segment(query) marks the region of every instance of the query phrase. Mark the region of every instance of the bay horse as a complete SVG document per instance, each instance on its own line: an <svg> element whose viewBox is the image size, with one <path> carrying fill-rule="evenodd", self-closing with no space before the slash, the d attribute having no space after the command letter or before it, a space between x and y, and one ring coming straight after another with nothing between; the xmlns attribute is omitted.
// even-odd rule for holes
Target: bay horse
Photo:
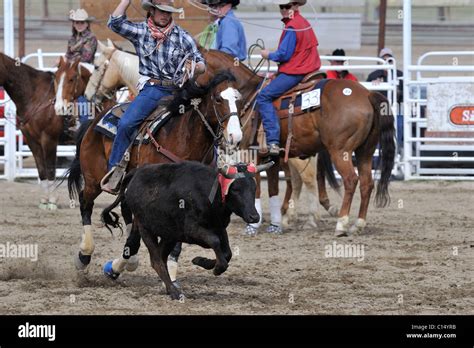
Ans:
<svg viewBox="0 0 474 348"><path fill-rule="evenodd" d="M33 155L38 172L42 192L39 208L53 210L57 209L57 198L54 190L55 186L56 158L57 145L63 133L63 118L56 115L53 105L55 96L54 85L54 74L50 72L44 72L33 68L25 64L18 62L0 52L0 83L17 107L17 126L21 131Z"/></svg>
<svg viewBox="0 0 474 348"><path fill-rule="evenodd" d="M346 236L350 233L359 233L364 230L371 193L374 187L372 175L372 158L378 142L380 142L380 164L381 172L376 191L375 202L378 207L385 207L390 201L388 187L395 156L394 118L388 100L378 92L371 92L357 82L345 80L329 80L321 94L321 107L292 119L293 137L289 153L289 158L313 156L324 150L328 151L331 160L342 178L344 186L344 195L335 230L335 236ZM244 100L249 101L264 80L243 64L236 64L233 57L225 53L213 50L207 51L201 48L205 53L205 58L210 71L227 68L236 76L239 90ZM354 193L359 179L361 200L358 218L353 226L349 227L349 215ZM288 118L280 120L281 129L280 144L286 144L288 133ZM278 187L278 170L268 172L268 186ZM320 199L329 202L325 188L320 186ZM249 146L251 139L244 137L241 145L244 149ZM358 174L356 174L352 160L353 152L357 161ZM244 127L251 127L251 122L243 120ZM244 130L244 134L250 134L250 132Z"/></svg>
<svg viewBox="0 0 474 348"><path fill-rule="evenodd" d="M155 141L137 146L133 146L129 156L130 160L127 170L131 170L147 163L167 163L181 160L200 161L209 165L214 159L214 150L215 142L220 139L230 143L240 141L242 136L238 117L239 107L237 101L241 97L235 85L235 78L229 71L221 71L208 80L207 84L198 86L192 81L188 81L167 107L172 116L163 128L158 131L156 137L159 141L159 145ZM101 194L100 182L107 172L107 162L111 151L112 141L94 130L94 126L101 120L100 114L89 126L82 125L78 135L76 157L68 172L68 187L71 198L79 196L80 207L83 229L80 251L75 256L76 268L80 270L86 269L90 262L94 249L94 245L91 219L95 199ZM122 215L126 224L128 236L132 228L132 215L129 209L122 205ZM189 106L192 102L201 100L199 105ZM84 180L84 187L82 187L82 176ZM172 152L167 154L163 149Z"/></svg>
<svg viewBox="0 0 474 348"><path fill-rule="evenodd" d="M93 102L100 103L104 98L109 99L113 98L117 90L123 87L127 87L130 93L135 96L138 94L137 86L140 77L138 69L139 64L138 57L134 54L123 51L116 47L109 38L107 46L98 41L98 50L100 54L94 61L95 70L90 78L85 91L85 97Z"/></svg>
<svg viewBox="0 0 474 348"><path fill-rule="evenodd" d="M84 93L90 77L94 69L92 65L84 63L81 63L79 59L72 61L66 61L61 55L58 67L58 69L55 74L55 92L56 94L54 107L56 114L65 117L69 117L74 119L78 119L78 109L76 101Z"/></svg>

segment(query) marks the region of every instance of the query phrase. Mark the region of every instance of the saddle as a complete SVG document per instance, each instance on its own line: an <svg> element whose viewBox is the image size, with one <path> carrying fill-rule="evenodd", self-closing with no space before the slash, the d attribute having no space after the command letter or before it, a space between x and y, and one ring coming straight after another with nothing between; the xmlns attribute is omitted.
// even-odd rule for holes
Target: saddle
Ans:
<svg viewBox="0 0 474 348"><path fill-rule="evenodd" d="M292 130L292 118L298 116L304 115L320 107L320 100L324 87L328 81L326 73L320 71L316 71L306 75L301 82L272 103L280 120L288 118L288 136L287 143L285 147L285 163L288 159L289 149L293 135ZM266 87L272 80L268 80L253 94L248 103L244 106L243 114L247 115L249 112L253 114L246 116L251 118L252 125L251 144L259 143L260 147L260 152L264 155L266 148L266 143L263 128L261 124L260 114L252 109L248 109L255 104L255 100L260 90Z"/></svg>
<svg viewBox="0 0 474 348"><path fill-rule="evenodd" d="M173 98L173 96L166 96L160 100L157 109L144 120L133 143L135 145L144 144L148 144L150 141L149 133L155 136L158 131L165 125L170 118L171 114L166 109L169 103ZM95 127L94 130L103 135L111 139L114 139L117 133L117 129L118 123L132 102L125 102L117 105L111 108L102 118Z"/></svg>

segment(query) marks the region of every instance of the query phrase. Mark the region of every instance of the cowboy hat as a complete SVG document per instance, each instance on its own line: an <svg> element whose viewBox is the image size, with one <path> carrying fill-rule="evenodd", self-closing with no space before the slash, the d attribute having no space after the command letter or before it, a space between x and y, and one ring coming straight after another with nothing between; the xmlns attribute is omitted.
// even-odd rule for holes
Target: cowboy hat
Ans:
<svg viewBox="0 0 474 348"><path fill-rule="evenodd" d="M74 21L93 21L94 18L89 16L86 10L82 9L79 9L75 10L71 10L69 13L69 20Z"/></svg>
<svg viewBox="0 0 474 348"><path fill-rule="evenodd" d="M239 5L240 4L240 0L207 0L204 2L208 5L212 5L227 4L232 4L232 7L235 7Z"/></svg>
<svg viewBox="0 0 474 348"><path fill-rule="evenodd" d="M381 50L379 54L379 57L382 58L386 55L388 55L392 57L394 56L393 53L393 51L389 48L385 48L381 49Z"/></svg>
<svg viewBox="0 0 474 348"><path fill-rule="evenodd" d="M147 11L152 10L150 9L155 8L165 12L176 13L182 13L184 9L180 8L175 8L173 5L173 0L142 0L142 8Z"/></svg>
<svg viewBox="0 0 474 348"><path fill-rule="evenodd" d="M307 0L274 0L273 3L277 5L286 5L292 3L296 3L300 6L302 6L306 4Z"/></svg>

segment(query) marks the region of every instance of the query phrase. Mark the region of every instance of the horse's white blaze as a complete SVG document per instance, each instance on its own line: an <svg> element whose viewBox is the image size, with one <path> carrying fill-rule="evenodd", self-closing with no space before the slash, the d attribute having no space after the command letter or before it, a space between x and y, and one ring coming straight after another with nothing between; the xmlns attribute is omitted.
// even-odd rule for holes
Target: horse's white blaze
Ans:
<svg viewBox="0 0 474 348"><path fill-rule="evenodd" d="M237 114L230 117L226 128L225 137L227 141L230 145L237 145L242 139L242 131L240 125L240 121ZM221 93L221 97L228 102L230 112L238 114L238 110L236 102L237 100L241 99L241 95L236 89L229 87Z"/></svg>
<svg viewBox="0 0 474 348"><path fill-rule="evenodd" d="M63 90L65 75L64 71L60 77L60 81L57 88L55 106L54 106L56 114L60 115L64 115L65 103L63 99Z"/></svg>

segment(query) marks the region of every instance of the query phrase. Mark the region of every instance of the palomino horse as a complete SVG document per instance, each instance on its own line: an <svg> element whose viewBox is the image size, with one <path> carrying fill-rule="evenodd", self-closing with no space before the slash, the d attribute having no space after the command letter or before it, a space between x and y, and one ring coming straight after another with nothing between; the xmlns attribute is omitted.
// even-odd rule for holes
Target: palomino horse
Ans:
<svg viewBox="0 0 474 348"><path fill-rule="evenodd" d="M140 76L138 70L139 61L137 55L122 51L115 46L110 39L107 46L98 41L98 45L100 56L94 60L95 70L90 78L85 91L85 96L87 99L97 103L101 102L104 98L111 99L115 97L115 92L122 87L127 87L134 96L138 95L137 87Z"/></svg>
<svg viewBox="0 0 474 348"><path fill-rule="evenodd" d="M63 118L56 115L54 108L54 74L37 70L25 64L20 63L0 52L0 82L16 106L17 110L17 125L24 136L28 145L32 152L34 157L39 176L42 193L40 200L40 208L53 210L57 209L57 198L54 192L55 185L56 157L57 146L63 131Z"/></svg>
<svg viewBox="0 0 474 348"><path fill-rule="evenodd" d="M175 96L168 109L173 115L165 126L158 131L157 138L160 144L153 142L132 147L130 154L129 170L147 163L164 163L176 161L176 159L201 161L205 163L211 163L214 158L214 143L223 137L226 142L237 142L241 140L242 136L240 128L234 125L240 125L237 112L240 111L237 101L241 97L235 86L235 77L226 70L217 74L203 87L198 87L193 81L189 81L181 91ZM83 228L82 241L76 259L76 268L85 269L90 262L94 247L91 219L94 202L101 192L100 181L107 172L107 161L111 151L112 141L108 138L94 131L94 127L102 117L97 117L88 128L82 127L78 136L76 157L70 168L68 178L68 186L71 197L79 192L79 197ZM122 205L122 215L127 226L127 233L130 233L132 226L132 213ZM122 267L127 263L130 255L124 255L121 261ZM83 190L81 183L81 176L85 181ZM162 149L172 151L171 155ZM200 101L199 106L194 101Z"/></svg>
<svg viewBox="0 0 474 348"><path fill-rule="evenodd" d="M362 232L366 225L366 219L371 193L374 187L372 175L372 160L377 143L380 142L381 172L377 187L376 198L376 206L386 206L389 201L388 187L395 156L394 119L387 99L379 93L369 91L357 82L342 80L329 80L322 93L320 107L314 110L292 118L293 136L289 153L289 157L311 156L323 150L327 150L344 183L344 195L336 227L336 236L345 236L349 232ZM230 69L237 78L239 90L244 100L249 101L263 80L243 64L236 65L233 57L222 52L210 50L204 54L210 71L226 68ZM358 219L349 230L349 213L354 193L359 179L360 185L361 200ZM286 144L288 135L288 118L280 119L281 129L280 144ZM269 185L278 181L278 171L269 172ZM352 162L352 153L355 153L358 171L357 175ZM244 148L249 146L251 139L244 139L241 144ZM251 127L251 122L244 121L245 127Z"/></svg>
<svg viewBox="0 0 474 348"><path fill-rule="evenodd" d="M57 115L68 117L78 118L77 102L75 103L78 97L83 95L90 77L94 69L90 64L80 63L79 59L74 61L68 61L60 57L60 61L55 76L55 89L56 97L54 107Z"/></svg>

